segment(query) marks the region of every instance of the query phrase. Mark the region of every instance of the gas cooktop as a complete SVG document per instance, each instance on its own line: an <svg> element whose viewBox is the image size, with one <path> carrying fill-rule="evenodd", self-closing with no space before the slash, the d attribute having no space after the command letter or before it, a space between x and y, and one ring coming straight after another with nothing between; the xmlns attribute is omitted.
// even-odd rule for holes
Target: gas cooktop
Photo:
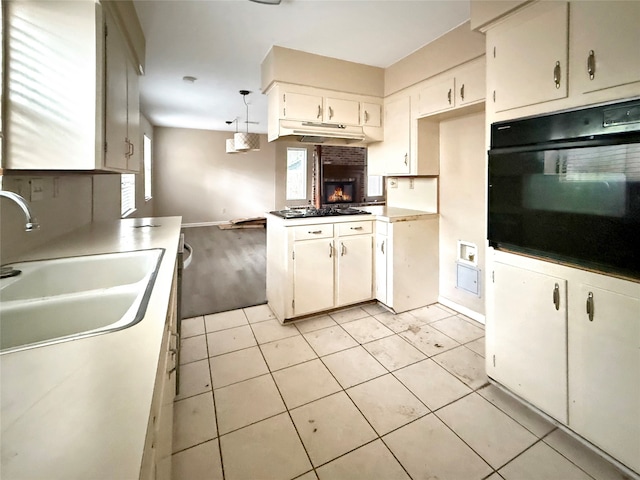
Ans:
<svg viewBox="0 0 640 480"><path fill-rule="evenodd" d="M327 207L318 209L313 208L303 209L295 209L272 211L270 213L285 219L300 218L333 216L350 215L363 215L372 214L370 212L349 207L345 208L333 207Z"/></svg>

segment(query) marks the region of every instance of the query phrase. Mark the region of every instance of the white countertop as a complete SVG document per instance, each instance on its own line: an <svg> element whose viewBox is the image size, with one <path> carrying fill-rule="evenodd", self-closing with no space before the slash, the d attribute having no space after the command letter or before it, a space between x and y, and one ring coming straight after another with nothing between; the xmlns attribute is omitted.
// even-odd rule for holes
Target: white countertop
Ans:
<svg viewBox="0 0 640 480"><path fill-rule="evenodd" d="M127 219L114 222L89 224L22 258L28 260L156 248L165 248L164 254L144 318L138 323L126 329L92 337L0 355L0 430L1 474L3 479L137 479L139 475L163 331L166 318L181 225L181 217Z"/></svg>
<svg viewBox="0 0 640 480"><path fill-rule="evenodd" d="M382 205L378 206L372 206L358 207L358 209L369 212L371 214L355 215L336 215L321 217L307 217L284 219L272 214L267 214L267 218L271 221L277 220L288 226L329 223L340 223L352 221L375 220L392 223L396 222L426 219L439 217L437 213L403 208L391 207Z"/></svg>
<svg viewBox="0 0 640 480"><path fill-rule="evenodd" d="M376 216L376 220L383 221L391 223L403 221L408 221L432 218L437 217L437 213L425 211L394 207L386 206L371 206L361 207L361 210L369 211Z"/></svg>

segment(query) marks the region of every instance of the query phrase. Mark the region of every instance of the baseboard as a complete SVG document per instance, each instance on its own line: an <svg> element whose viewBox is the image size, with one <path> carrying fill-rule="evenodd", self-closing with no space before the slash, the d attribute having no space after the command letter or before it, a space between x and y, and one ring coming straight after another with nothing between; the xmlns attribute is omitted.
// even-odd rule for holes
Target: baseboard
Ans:
<svg viewBox="0 0 640 480"><path fill-rule="evenodd" d="M458 312L482 324L485 324L485 315L481 314L461 305L454 302L439 295L437 302Z"/></svg>
<svg viewBox="0 0 640 480"><path fill-rule="evenodd" d="M215 226L223 224L227 224L230 222L228 221L216 221L214 222L210 222L188 223L184 223L180 226L183 228L201 227L208 226Z"/></svg>

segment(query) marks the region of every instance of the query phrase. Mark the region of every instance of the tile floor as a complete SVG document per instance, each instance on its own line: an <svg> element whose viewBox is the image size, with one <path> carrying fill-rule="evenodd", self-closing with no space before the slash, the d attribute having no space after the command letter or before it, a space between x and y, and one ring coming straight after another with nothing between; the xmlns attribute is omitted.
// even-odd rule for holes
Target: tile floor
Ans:
<svg viewBox="0 0 640 480"><path fill-rule="evenodd" d="M546 480L626 478L621 472L557 428L487 382L484 366L484 326L438 304L394 316L378 305L370 304L308 319L282 327L266 305L182 320L181 394L175 400L173 480L362 479Z"/></svg>

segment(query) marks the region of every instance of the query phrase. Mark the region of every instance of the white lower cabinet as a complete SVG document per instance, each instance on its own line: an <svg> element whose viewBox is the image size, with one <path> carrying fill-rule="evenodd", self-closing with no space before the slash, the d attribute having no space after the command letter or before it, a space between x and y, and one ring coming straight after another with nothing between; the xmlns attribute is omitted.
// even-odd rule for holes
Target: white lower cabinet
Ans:
<svg viewBox="0 0 640 480"><path fill-rule="evenodd" d="M388 239L386 227L385 225L384 233L379 233L379 228L377 225L375 260L375 296L378 301L384 304L388 304L387 295L387 280L388 270L387 265ZM377 222L378 225L383 222Z"/></svg>
<svg viewBox="0 0 640 480"><path fill-rule="evenodd" d="M373 298L373 225L371 220L328 223L310 223L302 225L286 224L287 220L269 218L267 226L267 298L270 307L280 321L370 300Z"/></svg>
<svg viewBox="0 0 640 480"><path fill-rule="evenodd" d="M426 219L392 222L376 221L376 282L375 291L377 300L399 313L431 304L437 302L439 266L438 255L438 217L434 216Z"/></svg>
<svg viewBox="0 0 640 480"><path fill-rule="evenodd" d="M348 237L339 237L337 241L336 264L337 268L336 273L336 307L352 304L372 299L373 269L373 238L370 234Z"/></svg>
<svg viewBox="0 0 640 480"><path fill-rule="evenodd" d="M492 276L489 280L486 334L487 350L486 363L487 375L558 421L632 470L640 473L640 283L621 279L504 252L493 252Z"/></svg>
<svg viewBox="0 0 640 480"><path fill-rule="evenodd" d="M495 262L493 272L493 323L495 347L491 353L490 376L539 408L563 423L567 423L567 282L563 279Z"/></svg>
<svg viewBox="0 0 640 480"><path fill-rule="evenodd" d="M569 426L590 441L636 471L640 472L640 296L632 296L581 283L570 290L569 359Z"/></svg>
<svg viewBox="0 0 640 480"><path fill-rule="evenodd" d="M319 311L334 308L334 253L333 238L328 239L296 241L294 247L293 270L293 309L296 315Z"/></svg>
<svg viewBox="0 0 640 480"><path fill-rule="evenodd" d="M174 272L174 279L161 347L147 432L140 474L140 480L171 480L172 443L173 433L173 406L176 389L176 352L179 347L179 340L177 332L177 276Z"/></svg>

